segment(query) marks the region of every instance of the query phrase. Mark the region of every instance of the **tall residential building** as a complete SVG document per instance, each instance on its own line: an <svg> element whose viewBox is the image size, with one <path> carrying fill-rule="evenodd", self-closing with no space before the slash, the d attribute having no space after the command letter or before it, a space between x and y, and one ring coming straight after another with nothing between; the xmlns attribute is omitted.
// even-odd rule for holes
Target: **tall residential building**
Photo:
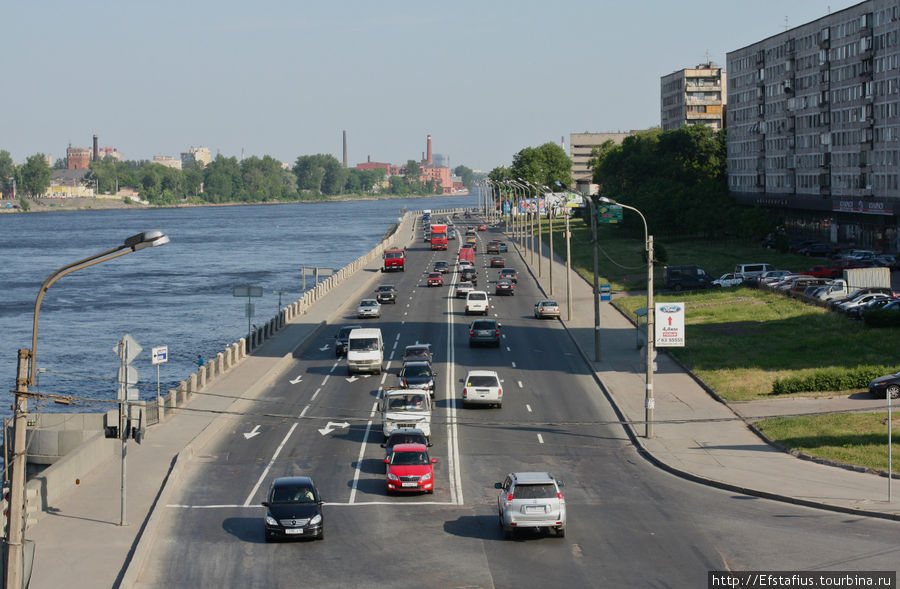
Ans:
<svg viewBox="0 0 900 589"><path fill-rule="evenodd" d="M898 237L898 212L900 201L900 4L895 0L868 0L727 54L728 84L728 186L740 202L777 210L790 226L825 239L893 250L900 248Z"/></svg>
<svg viewBox="0 0 900 589"><path fill-rule="evenodd" d="M724 114L726 102L726 73L713 62L700 64L695 68L686 68L661 77L661 127L663 131L675 129L684 125L703 124L718 130L724 128L725 124Z"/></svg>
<svg viewBox="0 0 900 589"><path fill-rule="evenodd" d="M197 147L191 146L188 152L181 152L180 155L182 166L195 162L199 163L200 165L204 167L210 163L211 159L211 154L209 149L205 147Z"/></svg>
<svg viewBox="0 0 900 589"><path fill-rule="evenodd" d="M574 181L592 181L593 174L589 164L594 149L611 140L616 145L620 145L626 136L633 135L633 131L628 133L570 133L570 158L572 162L572 174Z"/></svg>

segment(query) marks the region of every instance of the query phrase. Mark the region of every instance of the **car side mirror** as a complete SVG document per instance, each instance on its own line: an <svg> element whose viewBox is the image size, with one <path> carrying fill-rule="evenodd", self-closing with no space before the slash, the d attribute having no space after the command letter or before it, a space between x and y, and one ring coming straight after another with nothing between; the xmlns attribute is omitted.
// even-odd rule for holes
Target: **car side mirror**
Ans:
<svg viewBox="0 0 900 589"><path fill-rule="evenodd" d="M565 483L561 480L557 480L557 485L560 487L564 487L565 485Z"/></svg>
<svg viewBox="0 0 900 589"><path fill-rule="evenodd" d="M426 445L428 446L426 447L430 447L433 446L433 442L428 441Z"/></svg>
<svg viewBox="0 0 900 589"><path fill-rule="evenodd" d="M386 464L389 463L389 459L387 458L386 458L382 461Z"/></svg>
<svg viewBox="0 0 900 589"><path fill-rule="evenodd" d="M260 503L262 504L260 505L267 507L269 506L269 502L268 501L264 501Z"/></svg>
<svg viewBox="0 0 900 589"><path fill-rule="evenodd" d="M501 482L497 482L494 484L494 488L497 489L503 489L503 485Z"/></svg>

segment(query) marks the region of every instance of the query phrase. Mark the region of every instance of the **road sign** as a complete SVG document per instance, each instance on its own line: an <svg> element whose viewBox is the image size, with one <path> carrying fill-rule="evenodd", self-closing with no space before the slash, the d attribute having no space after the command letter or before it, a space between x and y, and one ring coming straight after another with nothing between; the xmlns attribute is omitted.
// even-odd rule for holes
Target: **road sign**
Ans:
<svg viewBox="0 0 900 589"><path fill-rule="evenodd" d="M159 346L151 348L151 361L154 365L168 362L167 361L167 357L168 353L167 346Z"/></svg>
<svg viewBox="0 0 900 589"><path fill-rule="evenodd" d="M233 287L233 297L259 297L263 296L263 290L261 286L256 286L245 285L241 286L237 286Z"/></svg>
<svg viewBox="0 0 900 589"><path fill-rule="evenodd" d="M126 400L137 400L139 397L139 392L137 388L130 385L136 385L138 381L138 372L136 368L130 365L118 368L117 379L121 386L124 386L126 393Z"/></svg>
<svg viewBox="0 0 900 589"><path fill-rule="evenodd" d="M616 205L601 205L597 207L597 219L598 223L615 224L622 223L623 219L623 207Z"/></svg>
<svg viewBox="0 0 900 589"><path fill-rule="evenodd" d="M254 316L255 306L253 303L248 302L247 304L246 302L246 315L248 318L252 318Z"/></svg>
<svg viewBox="0 0 900 589"><path fill-rule="evenodd" d="M124 345L125 361L126 364L130 363L139 355L142 350L140 345L130 334L126 334L113 348L114 353L121 357L123 354L122 346Z"/></svg>
<svg viewBox="0 0 900 589"><path fill-rule="evenodd" d="M667 302L669 303L655 303L655 322L655 346L660 347L683 347L685 344L685 306L683 302L675 303Z"/></svg>
<svg viewBox="0 0 900 589"><path fill-rule="evenodd" d="M599 290L600 288L600 301L611 301L611 285L600 285Z"/></svg>

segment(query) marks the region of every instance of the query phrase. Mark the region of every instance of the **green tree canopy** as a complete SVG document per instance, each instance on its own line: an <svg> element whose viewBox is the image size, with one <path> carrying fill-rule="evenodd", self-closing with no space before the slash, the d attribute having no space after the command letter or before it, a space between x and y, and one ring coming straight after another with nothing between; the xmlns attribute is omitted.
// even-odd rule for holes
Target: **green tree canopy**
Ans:
<svg viewBox="0 0 900 589"><path fill-rule="evenodd" d="M460 177L463 184L466 188L471 190L474 185L475 180L475 176L473 170L463 165L460 165L453 169L454 174Z"/></svg>
<svg viewBox="0 0 900 589"><path fill-rule="evenodd" d="M553 186L556 181L568 186L572 184L571 168L572 162L563 149L557 144L548 142L536 148L529 147L521 150L514 156L510 173L513 178L520 178L539 185Z"/></svg>
<svg viewBox="0 0 900 589"><path fill-rule="evenodd" d="M39 196L45 193L50 185L52 174L52 170L46 161L46 157L43 153L38 153L27 158L26 162L21 169L21 183L22 189L27 195L34 196Z"/></svg>

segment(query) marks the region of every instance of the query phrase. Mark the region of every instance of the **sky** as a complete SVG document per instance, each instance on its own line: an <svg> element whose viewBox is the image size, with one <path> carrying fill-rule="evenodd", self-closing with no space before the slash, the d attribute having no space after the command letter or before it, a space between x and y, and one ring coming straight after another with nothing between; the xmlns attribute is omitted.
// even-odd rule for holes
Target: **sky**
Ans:
<svg viewBox="0 0 900 589"><path fill-rule="evenodd" d="M555 0L453 0L444 2L396 0L173 1L169 0L6 2L0 36L3 78L0 82L0 150L8 150L17 164L39 151L61 159L68 145L89 147L96 133L101 147L116 147L126 159L150 159L155 155L176 156L196 145L226 156L270 156L291 163L300 155L323 153L342 159L342 132L347 131L349 164L372 160L400 164L421 158L431 133L434 152L448 156L450 164L485 171L509 163L519 150L565 139L573 132L621 132L660 125L660 76L711 60L725 67L726 53L858 3L854 0Z"/></svg>

